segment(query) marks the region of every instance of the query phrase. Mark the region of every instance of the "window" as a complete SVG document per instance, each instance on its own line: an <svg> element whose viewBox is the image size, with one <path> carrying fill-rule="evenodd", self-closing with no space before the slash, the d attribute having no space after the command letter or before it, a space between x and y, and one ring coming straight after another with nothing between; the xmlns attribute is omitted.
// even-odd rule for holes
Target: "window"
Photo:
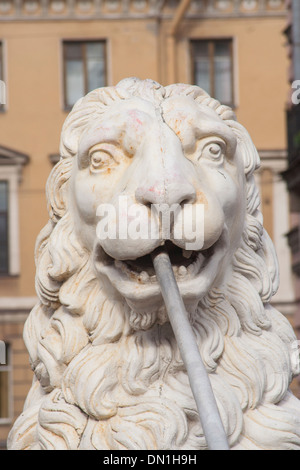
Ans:
<svg viewBox="0 0 300 470"><path fill-rule="evenodd" d="M232 40L228 39L229 40L198 40L192 41L192 54L194 83L202 88L206 91L213 97L218 100L223 104L233 106L234 97L233 96L233 69L232 46Z"/></svg>
<svg viewBox="0 0 300 470"><path fill-rule="evenodd" d="M4 344L1 340L1 342L5 349L5 353L1 354L0 369L0 423L4 423L10 421L12 417L12 392L11 388L12 376L12 367L10 349L8 344Z"/></svg>
<svg viewBox="0 0 300 470"><path fill-rule="evenodd" d="M1 41L0 42L0 112L3 111L4 111L4 107L6 100L5 86L4 79L4 68L3 61L4 63L3 56L3 45Z"/></svg>
<svg viewBox="0 0 300 470"><path fill-rule="evenodd" d="M0 145L0 276L17 276L20 272L19 233L19 184L21 181L23 168L29 161L29 156Z"/></svg>
<svg viewBox="0 0 300 470"><path fill-rule="evenodd" d="M8 264L8 255L9 251L8 242L8 181L0 181L0 274L7 273L9 269Z"/></svg>
<svg viewBox="0 0 300 470"><path fill-rule="evenodd" d="M106 85L106 49L104 41L91 41L85 42L65 41L63 45L64 63L64 92L65 108L68 109L74 105L76 101L87 93L95 89Z"/></svg>

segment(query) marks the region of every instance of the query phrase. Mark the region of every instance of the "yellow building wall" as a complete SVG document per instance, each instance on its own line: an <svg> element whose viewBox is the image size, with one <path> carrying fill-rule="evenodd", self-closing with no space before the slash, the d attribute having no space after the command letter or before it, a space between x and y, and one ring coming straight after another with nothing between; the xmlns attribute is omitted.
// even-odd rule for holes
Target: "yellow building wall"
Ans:
<svg viewBox="0 0 300 470"><path fill-rule="evenodd" d="M286 75L288 68L283 31L285 24L285 18L238 18L228 19L184 20L179 28L175 49L176 71L173 77L168 76L169 57L168 40L171 21L164 21L159 25L156 20L85 21L35 22L1 24L1 39L5 44L6 78L8 93L7 112L0 114L0 141L3 145L28 154L31 160L24 170L19 196L21 253L21 275L17 278L1 278L0 296L34 296L34 247L36 236L46 221L45 186L51 167L48 156L58 152L61 127L67 114L63 107L63 81L62 40L67 39L107 39L107 51L108 85L114 85L124 77L133 76L156 79L166 86L171 78L181 82L192 83L189 39L228 37L234 38L234 63L236 112L239 120L248 129L258 149L282 149L286 146L285 123L285 102L288 92Z"/></svg>
<svg viewBox="0 0 300 470"><path fill-rule="evenodd" d="M234 85L236 112L239 122L244 125L252 137L258 149L286 149L285 106L289 89L287 80L288 62L285 39L282 33L285 27L286 20L281 18L237 18L224 20L220 19L209 19L196 22L188 21L180 29L177 50L177 81L191 83L193 78L190 72L188 49L188 43L189 39L212 38L233 38L234 73L235 85Z"/></svg>
<svg viewBox="0 0 300 470"><path fill-rule="evenodd" d="M134 75L144 78L150 77L157 80L158 76L157 57L157 40L150 23L145 21L133 22L124 22L74 22L12 23L1 25L1 40L5 43L6 77L8 92L7 112L0 114L0 141L2 145L24 152L30 156L30 164L24 168L19 195L21 256L21 275L17 278L1 278L0 287L0 296L31 296L35 294L34 285L35 268L34 263L34 246L37 235L47 220L45 197L45 184L52 167L48 158L49 154L58 153L61 128L68 113L63 108L63 81L62 40L67 39L107 39L108 84L115 84L123 78Z"/></svg>
<svg viewBox="0 0 300 470"><path fill-rule="evenodd" d="M11 355L11 364L13 369L9 378L11 382L11 388L12 396L10 396L12 408L12 422L6 423L0 423L0 449L1 451L4 443L12 426L13 421L22 413L25 399L31 387L33 377L33 373L29 364L28 354L22 336L24 325L24 321L19 320L12 322L4 322L0 321L0 336L1 340L10 345Z"/></svg>
<svg viewBox="0 0 300 470"><path fill-rule="evenodd" d="M34 247L37 235L47 221L45 190L46 181L52 167L49 158L50 154L58 153L61 128L67 115L63 107L63 79L62 40L67 39L107 39L107 59L108 85L115 85L119 80L131 76L154 79L165 85L174 82L192 83L189 39L233 37L234 41L234 63L236 111L238 119L247 129L258 149L286 149L285 105L288 94L288 62L283 33L287 20L283 17L241 18L183 20L179 27L174 50L175 68L172 72L170 32L171 20L142 19L136 20L50 21L1 22L0 40L4 42L5 56L5 78L8 94L7 111L0 114L0 144L29 155L30 163L24 167L19 194L19 220L21 268L20 276L14 278L4 277L0 279L0 297L35 296L34 280L35 276ZM14 364L14 416L19 416L32 378L27 353L21 339L23 327L21 323L0 325L0 338L12 345ZM10 426L0 426L0 440L5 440Z"/></svg>

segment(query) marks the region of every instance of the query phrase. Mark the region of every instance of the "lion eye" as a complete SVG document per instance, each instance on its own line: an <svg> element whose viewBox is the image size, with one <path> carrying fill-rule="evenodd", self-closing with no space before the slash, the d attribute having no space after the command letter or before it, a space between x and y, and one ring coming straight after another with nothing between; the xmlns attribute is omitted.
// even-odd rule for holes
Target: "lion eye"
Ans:
<svg viewBox="0 0 300 470"><path fill-rule="evenodd" d="M206 157L214 161L219 161L223 158L224 154L224 150L223 146L219 143L213 142L214 143L210 143L205 146L202 152L202 157Z"/></svg>
<svg viewBox="0 0 300 470"><path fill-rule="evenodd" d="M98 171L105 168L115 161L113 157L108 151L102 150L96 150L90 154L90 165L92 170L94 171Z"/></svg>

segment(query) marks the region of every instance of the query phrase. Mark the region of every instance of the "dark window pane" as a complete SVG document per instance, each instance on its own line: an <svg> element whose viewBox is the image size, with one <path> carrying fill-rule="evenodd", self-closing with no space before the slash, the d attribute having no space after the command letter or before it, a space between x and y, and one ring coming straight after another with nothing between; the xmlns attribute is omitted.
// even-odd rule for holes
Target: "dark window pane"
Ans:
<svg viewBox="0 0 300 470"><path fill-rule="evenodd" d="M65 70L66 78L65 76L66 98L65 96L67 106L72 106L79 99L85 94L84 77L84 72L83 51L82 44L76 42L64 43Z"/></svg>
<svg viewBox="0 0 300 470"><path fill-rule="evenodd" d="M5 352L4 356L5 360L0 362L0 419L10 418L10 383L11 367L9 349L9 344L4 344Z"/></svg>
<svg viewBox="0 0 300 470"><path fill-rule="evenodd" d="M4 211L7 212L8 208L8 183L5 181L0 181L0 211Z"/></svg>
<svg viewBox="0 0 300 470"><path fill-rule="evenodd" d="M193 47L194 61L194 73L195 77L194 78L195 84L202 88L210 94L212 92L210 84L210 66L209 49L209 45L208 41L203 41L199 42L195 42Z"/></svg>
<svg viewBox="0 0 300 470"><path fill-rule="evenodd" d="M4 75L3 54L3 46L1 42L0 43L0 80L3 81L4 79ZM2 110L4 109L5 97L5 86L2 82L0 85L0 110Z"/></svg>
<svg viewBox="0 0 300 470"><path fill-rule="evenodd" d="M232 64L232 40L200 40L198 41L192 41L192 49L194 73L194 83L202 88L215 98L224 104L232 104L233 100L233 87Z"/></svg>
<svg viewBox="0 0 300 470"><path fill-rule="evenodd" d="M8 232L7 215L5 214L0 213L0 272L3 273L7 273L8 271Z"/></svg>
<svg viewBox="0 0 300 470"><path fill-rule="evenodd" d="M86 47L87 71L87 77L88 81L87 88L87 92L91 91L97 88L105 86L105 58L104 43L88 43Z"/></svg>
<svg viewBox="0 0 300 470"><path fill-rule="evenodd" d="M2 50L3 48L2 49L2 44L0 41L0 79L3 80L3 63Z"/></svg>
<svg viewBox="0 0 300 470"><path fill-rule="evenodd" d="M92 41L88 42L64 42L64 49L65 71L65 103L67 107L73 106L75 102L90 91L106 85L105 43L102 41Z"/></svg>
<svg viewBox="0 0 300 470"><path fill-rule="evenodd" d="M0 418L8 418L9 416L9 371L0 369Z"/></svg>
<svg viewBox="0 0 300 470"><path fill-rule="evenodd" d="M1 245L2 245L7 242L7 214L4 214L0 212L0 241Z"/></svg>
<svg viewBox="0 0 300 470"><path fill-rule="evenodd" d="M85 94L84 81L84 75L83 62L78 60L68 60L66 67L66 103L68 107L74 105L77 100L81 98Z"/></svg>
<svg viewBox="0 0 300 470"><path fill-rule="evenodd" d="M103 61L105 56L104 45L104 43L102 42L89 42L91 43L86 43L86 53L88 60L93 59L97 60L101 60Z"/></svg>
<svg viewBox="0 0 300 470"><path fill-rule="evenodd" d="M80 42L71 42L69 43L65 43L64 47L65 49L65 58L68 60L83 60L82 45Z"/></svg>
<svg viewBox="0 0 300 470"><path fill-rule="evenodd" d="M0 181L0 272L4 273L8 272L8 183L4 181Z"/></svg>
<svg viewBox="0 0 300 470"><path fill-rule="evenodd" d="M210 65L208 59L203 59L205 60L196 60L194 65L195 73L195 84L205 90L207 93L211 94L212 92L210 84Z"/></svg>
<svg viewBox="0 0 300 470"><path fill-rule="evenodd" d="M230 104L232 101L232 77L231 54L231 45L229 41L219 41L215 43L214 68L215 75L214 73L215 84L214 97L220 101L225 104Z"/></svg>

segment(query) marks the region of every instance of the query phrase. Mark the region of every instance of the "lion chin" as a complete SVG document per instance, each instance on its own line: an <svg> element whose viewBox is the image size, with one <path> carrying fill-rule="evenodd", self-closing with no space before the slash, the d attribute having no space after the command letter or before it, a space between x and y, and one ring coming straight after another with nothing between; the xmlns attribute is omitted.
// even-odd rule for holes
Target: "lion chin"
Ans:
<svg viewBox="0 0 300 470"><path fill-rule="evenodd" d="M248 133L237 121L232 110L213 99L199 87L180 84L164 87L153 81L130 78L122 81L116 86L94 90L76 104L64 123L61 140L61 159L52 171L47 184L49 222L41 232L36 243L36 289L39 300L25 323L24 337L35 377L22 413L13 426L8 439L8 449L48 450L52 449L147 450L154 449L199 450L207 447L186 371L169 322L153 267L152 255L159 246L168 252L176 280L206 368L208 372L230 447L235 450L300 449L300 404L288 389L293 377L299 373L295 336L289 322L269 304L278 286L277 262L272 243L263 228L259 196L253 174L259 165L259 157ZM104 237L101 224L105 217L107 225L118 228L115 235ZM162 223L166 208L173 210L167 235ZM151 225L157 236L137 236L139 231ZM135 236L124 236L117 221L128 229L135 227ZM184 228L197 226L194 239L189 238ZM197 225L195 210L201 207L201 225ZM105 216L98 211L108 204L112 210ZM153 206L164 209L160 216L150 210ZM120 199L126 202L120 210Z"/></svg>

